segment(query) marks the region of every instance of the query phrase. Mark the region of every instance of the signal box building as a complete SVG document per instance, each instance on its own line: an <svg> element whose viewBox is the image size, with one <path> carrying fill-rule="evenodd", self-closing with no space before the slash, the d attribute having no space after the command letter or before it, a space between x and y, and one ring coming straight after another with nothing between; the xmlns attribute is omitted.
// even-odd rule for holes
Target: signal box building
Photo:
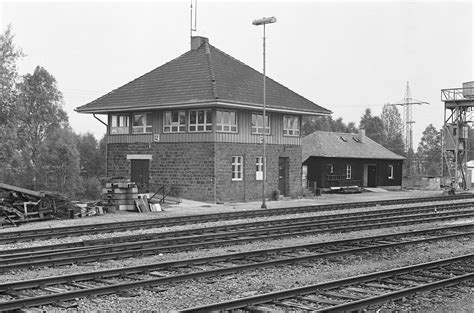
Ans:
<svg viewBox="0 0 474 313"><path fill-rule="evenodd" d="M302 139L303 153L303 174L304 184L312 188L321 188L325 190L335 187L357 186L362 187L381 187L391 189L401 189L402 183L402 165L405 158L396 154L366 136L362 129L358 134L316 131Z"/></svg>
<svg viewBox="0 0 474 313"><path fill-rule="evenodd" d="M266 185L267 197L276 189L283 195L291 196L301 191L301 123L303 115L327 115L331 112L272 80L266 78L267 112L265 120L262 113L263 93L263 78L262 74L211 45L205 37L193 37L190 51L138 78L83 106L76 108L76 112L107 115L107 169L109 177L127 177L138 184L141 190L152 192L162 186L178 188L183 198L212 202L233 201L247 201L262 198L263 159L262 138L266 135L266 158L267 166Z"/></svg>

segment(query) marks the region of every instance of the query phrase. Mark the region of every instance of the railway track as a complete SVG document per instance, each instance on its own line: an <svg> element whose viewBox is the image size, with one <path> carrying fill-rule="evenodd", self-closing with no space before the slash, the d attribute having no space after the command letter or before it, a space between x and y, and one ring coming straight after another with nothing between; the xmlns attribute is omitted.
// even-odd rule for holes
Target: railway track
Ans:
<svg viewBox="0 0 474 313"><path fill-rule="evenodd" d="M474 280L474 253L463 256L432 262L364 275L357 276L293 289L289 289L257 296L239 299L203 306L188 308L180 311L187 312L233 311L244 312L277 312L300 311L323 312L335 312L352 311L366 308L413 295L417 293L440 289Z"/></svg>
<svg viewBox="0 0 474 313"><path fill-rule="evenodd" d="M327 242L260 250L167 262L109 270L65 275L0 284L0 311L12 310L61 302L63 306L67 306L66 301L73 301L78 298L110 294L121 291L139 288L162 288L167 284L202 277L218 276L266 267L283 265L314 261L320 259L331 259L346 255L436 241L464 238L472 238L474 234L474 224L467 225L437 228L388 235L365 237ZM160 289L151 289L157 291Z"/></svg>
<svg viewBox="0 0 474 313"><path fill-rule="evenodd" d="M14 231L0 232L0 244L24 241L42 240L52 238L61 238L65 237L126 231L130 230L156 228L190 224L214 222L218 221L231 220L255 217L262 217L314 212L332 211L365 207L372 207L380 205L390 205L416 203L430 202L451 201L474 198L474 194L464 194L460 195L404 199L383 200L322 205L268 209L207 214L161 218L155 218L146 220L96 224L90 225L79 225L63 227L37 229L33 230Z"/></svg>
<svg viewBox="0 0 474 313"><path fill-rule="evenodd" d="M466 205L470 208L470 204L458 204L454 205L416 208L415 213L409 208L359 212L359 213L328 215L297 219L274 220L270 221L230 225L152 234L148 240L125 242L108 243L113 237L106 240L100 239L88 242L85 246L73 246L81 243L74 243L5 250L0 252L0 271L25 268L32 268L40 266L53 266L73 264L152 255L163 253L172 253L197 249L237 244L288 237L311 235L328 232L341 232L433 222L454 219L474 217L474 209L465 209Z"/></svg>

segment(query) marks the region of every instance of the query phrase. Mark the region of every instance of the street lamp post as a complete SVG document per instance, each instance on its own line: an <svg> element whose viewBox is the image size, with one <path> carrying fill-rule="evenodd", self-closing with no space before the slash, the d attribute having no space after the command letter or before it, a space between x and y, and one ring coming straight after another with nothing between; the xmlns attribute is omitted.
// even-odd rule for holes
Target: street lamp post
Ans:
<svg viewBox="0 0 474 313"><path fill-rule="evenodd" d="M263 114L262 118L263 130L263 137L262 141L263 147L263 154L262 163L263 167L262 188L262 202L261 209L266 209L267 208L265 199L266 179L266 124L265 120L266 116L266 64L265 60L266 52L266 47L265 40L266 42L265 32L265 28L266 24L276 23L276 17L271 17L263 18L254 20L252 23L253 25L258 26L263 25Z"/></svg>

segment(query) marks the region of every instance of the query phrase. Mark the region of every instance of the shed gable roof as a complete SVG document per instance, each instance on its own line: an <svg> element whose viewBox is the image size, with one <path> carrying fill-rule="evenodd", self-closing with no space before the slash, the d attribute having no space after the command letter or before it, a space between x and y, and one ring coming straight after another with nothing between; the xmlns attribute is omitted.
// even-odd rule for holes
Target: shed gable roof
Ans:
<svg viewBox="0 0 474 313"><path fill-rule="evenodd" d="M401 160L406 159L402 156L398 155L372 140L366 136L361 137L357 134L349 133L330 132L316 131L302 139L303 162L311 156L318 157L353 158L364 159L382 159Z"/></svg>
<svg viewBox="0 0 474 313"><path fill-rule="evenodd" d="M263 100L263 81L261 73L209 44L206 38L199 48L191 50L171 61L87 104L76 108L76 111L84 113L102 113L115 111L157 108L173 105L191 105L199 102L244 104L250 106L261 107ZM295 93L286 87L267 77L266 91L267 99L266 104L268 109L283 110L294 110L314 114L328 115L332 112Z"/></svg>

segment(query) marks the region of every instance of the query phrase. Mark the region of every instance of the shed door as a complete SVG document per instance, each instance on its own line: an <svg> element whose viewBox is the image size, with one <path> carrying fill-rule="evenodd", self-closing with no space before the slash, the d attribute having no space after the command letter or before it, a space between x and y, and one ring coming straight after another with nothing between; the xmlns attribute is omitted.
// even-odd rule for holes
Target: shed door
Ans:
<svg viewBox="0 0 474 313"><path fill-rule="evenodd" d="M139 193L144 193L149 191L149 160L136 159L132 159L131 162L131 181L137 184L138 189Z"/></svg>
<svg viewBox="0 0 474 313"><path fill-rule="evenodd" d="M287 194L287 185L288 179L287 181L288 167L288 158L280 157L279 160L279 187L280 195L282 195L286 196Z"/></svg>
<svg viewBox="0 0 474 313"><path fill-rule="evenodd" d="M368 165L368 175L367 186L370 187L376 187L376 174L377 176L376 170L376 166L374 165Z"/></svg>

